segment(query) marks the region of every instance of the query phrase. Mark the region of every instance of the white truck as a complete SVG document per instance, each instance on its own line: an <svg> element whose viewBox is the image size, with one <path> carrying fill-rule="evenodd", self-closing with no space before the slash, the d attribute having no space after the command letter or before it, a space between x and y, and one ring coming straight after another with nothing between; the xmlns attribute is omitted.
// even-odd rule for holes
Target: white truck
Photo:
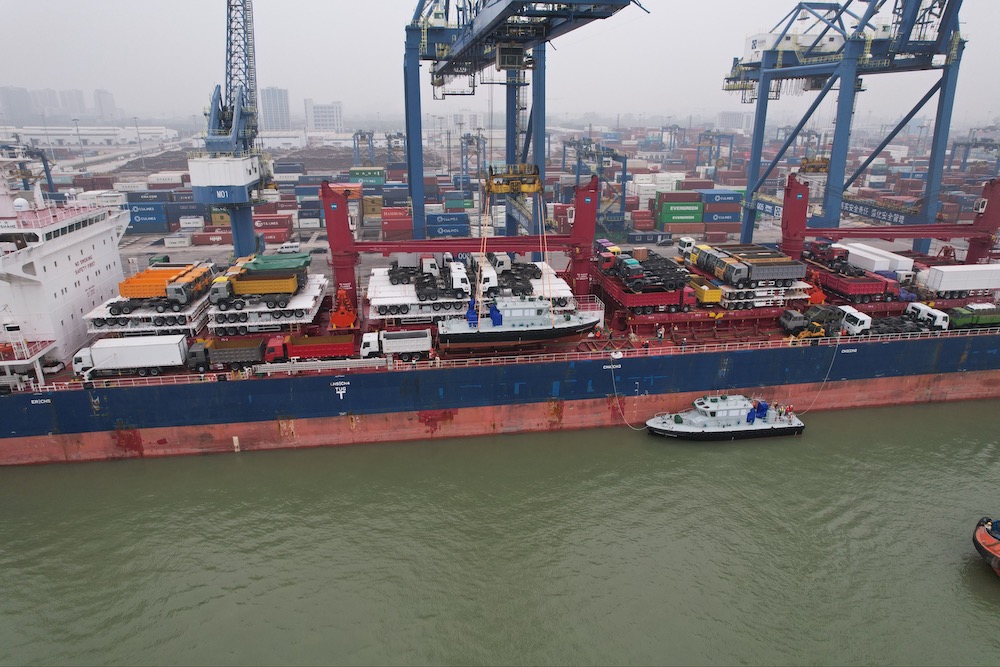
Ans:
<svg viewBox="0 0 1000 667"><path fill-rule="evenodd" d="M848 335L861 335L870 332L872 327L872 318L867 314L861 312L851 306L842 305L837 307L844 313L840 323L840 329Z"/></svg>
<svg viewBox="0 0 1000 667"><path fill-rule="evenodd" d="M918 302L910 302L904 311L904 315L934 330L948 330L950 321L949 315L942 311L933 308L926 304Z"/></svg>
<svg viewBox="0 0 1000 667"><path fill-rule="evenodd" d="M432 335L429 329L416 330L386 331L370 332L363 334L360 354L362 358L392 355L405 362L414 361L429 357L433 346Z"/></svg>
<svg viewBox="0 0 1000 667"><path fill-rule="evenodd" d="M99 340L89 347L84 347L75 354L73 360L73 372L87 380L92 376L109 375L129 375L136 374L142 377L149 375L158 375L166 369L185 365L188 351L187 337L182 334L158 336L144 336Z"/></svg>
<svg viewBox="0 0 1000 667"><path fill-rule="evenodd" d="M918 285L935 294L937 298L965 298L969 296L989 296L995 291L1000 290L1000 264L977 264L969 265L935 266L919 273L916 279Z"/></svg>

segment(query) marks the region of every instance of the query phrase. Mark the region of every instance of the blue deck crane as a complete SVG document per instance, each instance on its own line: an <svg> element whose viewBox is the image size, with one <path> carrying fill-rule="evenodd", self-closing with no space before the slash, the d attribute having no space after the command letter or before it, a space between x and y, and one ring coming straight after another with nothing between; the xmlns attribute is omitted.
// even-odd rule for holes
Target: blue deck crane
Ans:
<svg viewBox="0 0 1000 667"><path fill-rule="evenodd" d="M444 97L451 94L473 94L477 78L486 68L495 66L504 72L506 95L506 131L505 162L512 166L527 163L530 151L540 179L544 181L546 43L590 22L610 17L637 0L567 0L557 3L514 0L419 0L411 21L407 27L404 67L410 196L413 203L414 239L425 239L422 127L420 96L420 60L431 61L431 80L436 96ZM508 206L507 233L516 236L518 224L526 227L531 234L538 234L543 216L535 205L526 212L516 206ZM521 112L527 110L521 94L527 86L525 73L532 71L530 112L524 122ZM460 92L448 92L444 86L460 77L467 78L469 85ZM517 145L523 133L523 144Z"/></svg>
<svg viewBox="0 0 1000 667"><path fill-rule="evenodd" d="M235 257L263 252L263 236L255 236L252 217L252 207L257 198L257 191L269 180L268 171L256 142L258 136L256 75L253 31L252 0L227 0L227 40L225 89L215 86L207 116L208 121L204 152L188 157L194 201L225 209L230 214Z"/></svg>
<svg viewBox="0 0 1000 667"><path fill-rule="evenodd" d="M934 222L940 207L939 195L958 73L965 42L959 34L958 14L963 0L848 0L844 2L801 2L768 33L750 38L744 58L736 58L722 89L741 93L743 102L757 104L748 173L747 202L742 221L741 243L751 242L757 210L767 210L770 204L756 195L827 94L838 85L835 127L821 213L810 218L810 227L838 227L842 210L891 223L917 224ZM925 194L920 209L892 210L876 207L873 202L853 200L844 193L936 93L937 107ZM863 91L861 75L914 71L940 71L940 78L890 132L853 174L846 176L846 164L857 92ZM788 136L771 163L761 168L768 103L780 98L783 87L796 80L805 91L819 91L816 99ZM929 240L915 240L914 249L926 252Z"/></svg>

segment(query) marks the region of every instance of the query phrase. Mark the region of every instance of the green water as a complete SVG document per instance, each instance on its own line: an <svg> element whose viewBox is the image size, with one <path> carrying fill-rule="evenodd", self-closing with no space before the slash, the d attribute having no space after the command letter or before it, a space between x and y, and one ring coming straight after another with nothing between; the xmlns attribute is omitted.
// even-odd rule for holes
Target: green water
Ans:
<svg viewBox="0 0 1000 667"><path fill-rule="evenodd" d="M979 516L1000 514L1000 412L995 401L810 415L803 437L721 444L673 442L619 429L346 448L0 469L0 664L942 664L1000 664L1000 579L978 558L969 538Z"/></svg>

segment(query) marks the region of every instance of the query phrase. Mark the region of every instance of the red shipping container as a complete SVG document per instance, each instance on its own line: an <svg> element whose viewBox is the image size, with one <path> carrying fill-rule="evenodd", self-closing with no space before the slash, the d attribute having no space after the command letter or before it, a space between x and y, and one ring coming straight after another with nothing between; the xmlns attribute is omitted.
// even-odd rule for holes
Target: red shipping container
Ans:
<svg viewBox="0 0 1000 667"><path fill-rule="evenodd" d="M742 205L738 203L706 203L703 207L704 213L739 213L742 209Z"/></svg>
<svg viewBox="0 0 1000 667"><path fill-rule="evenodd" d="M654 221L650 218L651 219L633 219L632 224L633 229L640 231L651 231L655 229Z"/></svg>
<svg viewBox="0 0 1000 667"><path fill-rule="evenodd" d="M198 232L191 235L193 245L217 245L232 244L232 233L227 231L225 232Z"/></svg>
<svg viewBox="0 0 1000 667"><path fill-rule="evenodd" d="M389 231L412 230L413 226L413 221L412 217L407 217L403 218L382 218L382 227L383 231Z"/></svg>
<svg viewBox="0 0 1000 667"><path fill-rule="evenodd" d="M265 242L271 244L280 244L286 242L291 234L290 230L284 229L270 229L262 231Z"/></svg>
<svg viewBox="0 0 1000 667"><path fill-rule="evenodd" d="M228 225L207 225L203 227L203 232L210 233L216 233L223 232L228 233L231 231L231 227Z"/></svg>
<svg viewBox="0 0 1000 667"><path fill-rule="evenodd" d="M260 204L253 207L253 215L255 216L261 214L276 214L278 211L277 203L273 202L267 202L269 203Z"/></svg>
<svg viewBox="0 0 1000 667"><path fill-rule="evenodd" d="M662 229L664 231L671 232L677 234L703 234L705 227L704 223L665 223Z"/></svg>
<svg viewBox="0 0 1000 667"><path fill-rule="evenodd" d="M177 187L177 183L147 183L147 190L173 190Z"/></svg>
<svg viewBox="0 0 1000 667"><path fill-rule="evenodd" d="M412 230L395 230L393 231L383 231L383 240L388 241L397 241L412 240Z"/></svg>
<svg viewBox="0 0 1000 667"><path fill-rule="evenodd" d="M741 230L741 222L714 222L712 223L705 223L705 229L707 234L710 231L716 232L733 233L739 233Z"/></svg>
<svg viewBox="0 0 1000 667"><path fill-rule="evenodd" d="M289 211L297 211L299 207L297 202L293 199L290 201L280 201L275 203L276 208L276 212Z"/></svg>
<svg viewBox="0 0 1000 667"><path fill-rule="evenodd" d="M175 222L168 222L168 231L172 233L180 231L180 225L179 221Z"/></svg>
<svg viewBox="0 0 1000 667"><path fill-rule="evenodd" d="M686 179L679 182L678 189L681 190L714 189L715 185L714 181L706 179Z"/></svg>
<svg viewBox="0 0 1000 667"><path fill-rule="evenodd" d="M383 220L390 219L411 218L411 210L407 207L383 207L381 211Z"/></svg>
<svg viewBox="0 0 1000 667"><path fill-rule="evenodd" d="M700 193L687 191L664 191L662 192L657 192L656 200L658 203L667 202L700 202Z"/></svg>
<svg viewBox="0 0 1000 667"><path fill-rule="evenodd" d="M253 219L253 225L256 230L275 229L291 229L292 225L292 221L290 217L287 219L259 219L255 216Z"/></svg>
<svg viewBox="0 0 1000 667"><path fill-rule="evenodd" d="M638 210L639 206L639 196L625 196L625 211L634 211Z"/></svg>

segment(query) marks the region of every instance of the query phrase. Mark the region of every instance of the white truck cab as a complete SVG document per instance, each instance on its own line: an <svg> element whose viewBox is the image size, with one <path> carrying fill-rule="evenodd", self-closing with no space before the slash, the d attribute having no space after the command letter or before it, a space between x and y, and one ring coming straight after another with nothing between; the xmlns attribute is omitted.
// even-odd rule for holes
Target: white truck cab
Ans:
<svg viewBox="0 0 1000 667"><path fill-rule="evenodd" d="M872 318L868 315L859 311L851 306L837 306L844 314L840 325L842 331L849 335L858 335L866 333L871 330Z"/></svg>

